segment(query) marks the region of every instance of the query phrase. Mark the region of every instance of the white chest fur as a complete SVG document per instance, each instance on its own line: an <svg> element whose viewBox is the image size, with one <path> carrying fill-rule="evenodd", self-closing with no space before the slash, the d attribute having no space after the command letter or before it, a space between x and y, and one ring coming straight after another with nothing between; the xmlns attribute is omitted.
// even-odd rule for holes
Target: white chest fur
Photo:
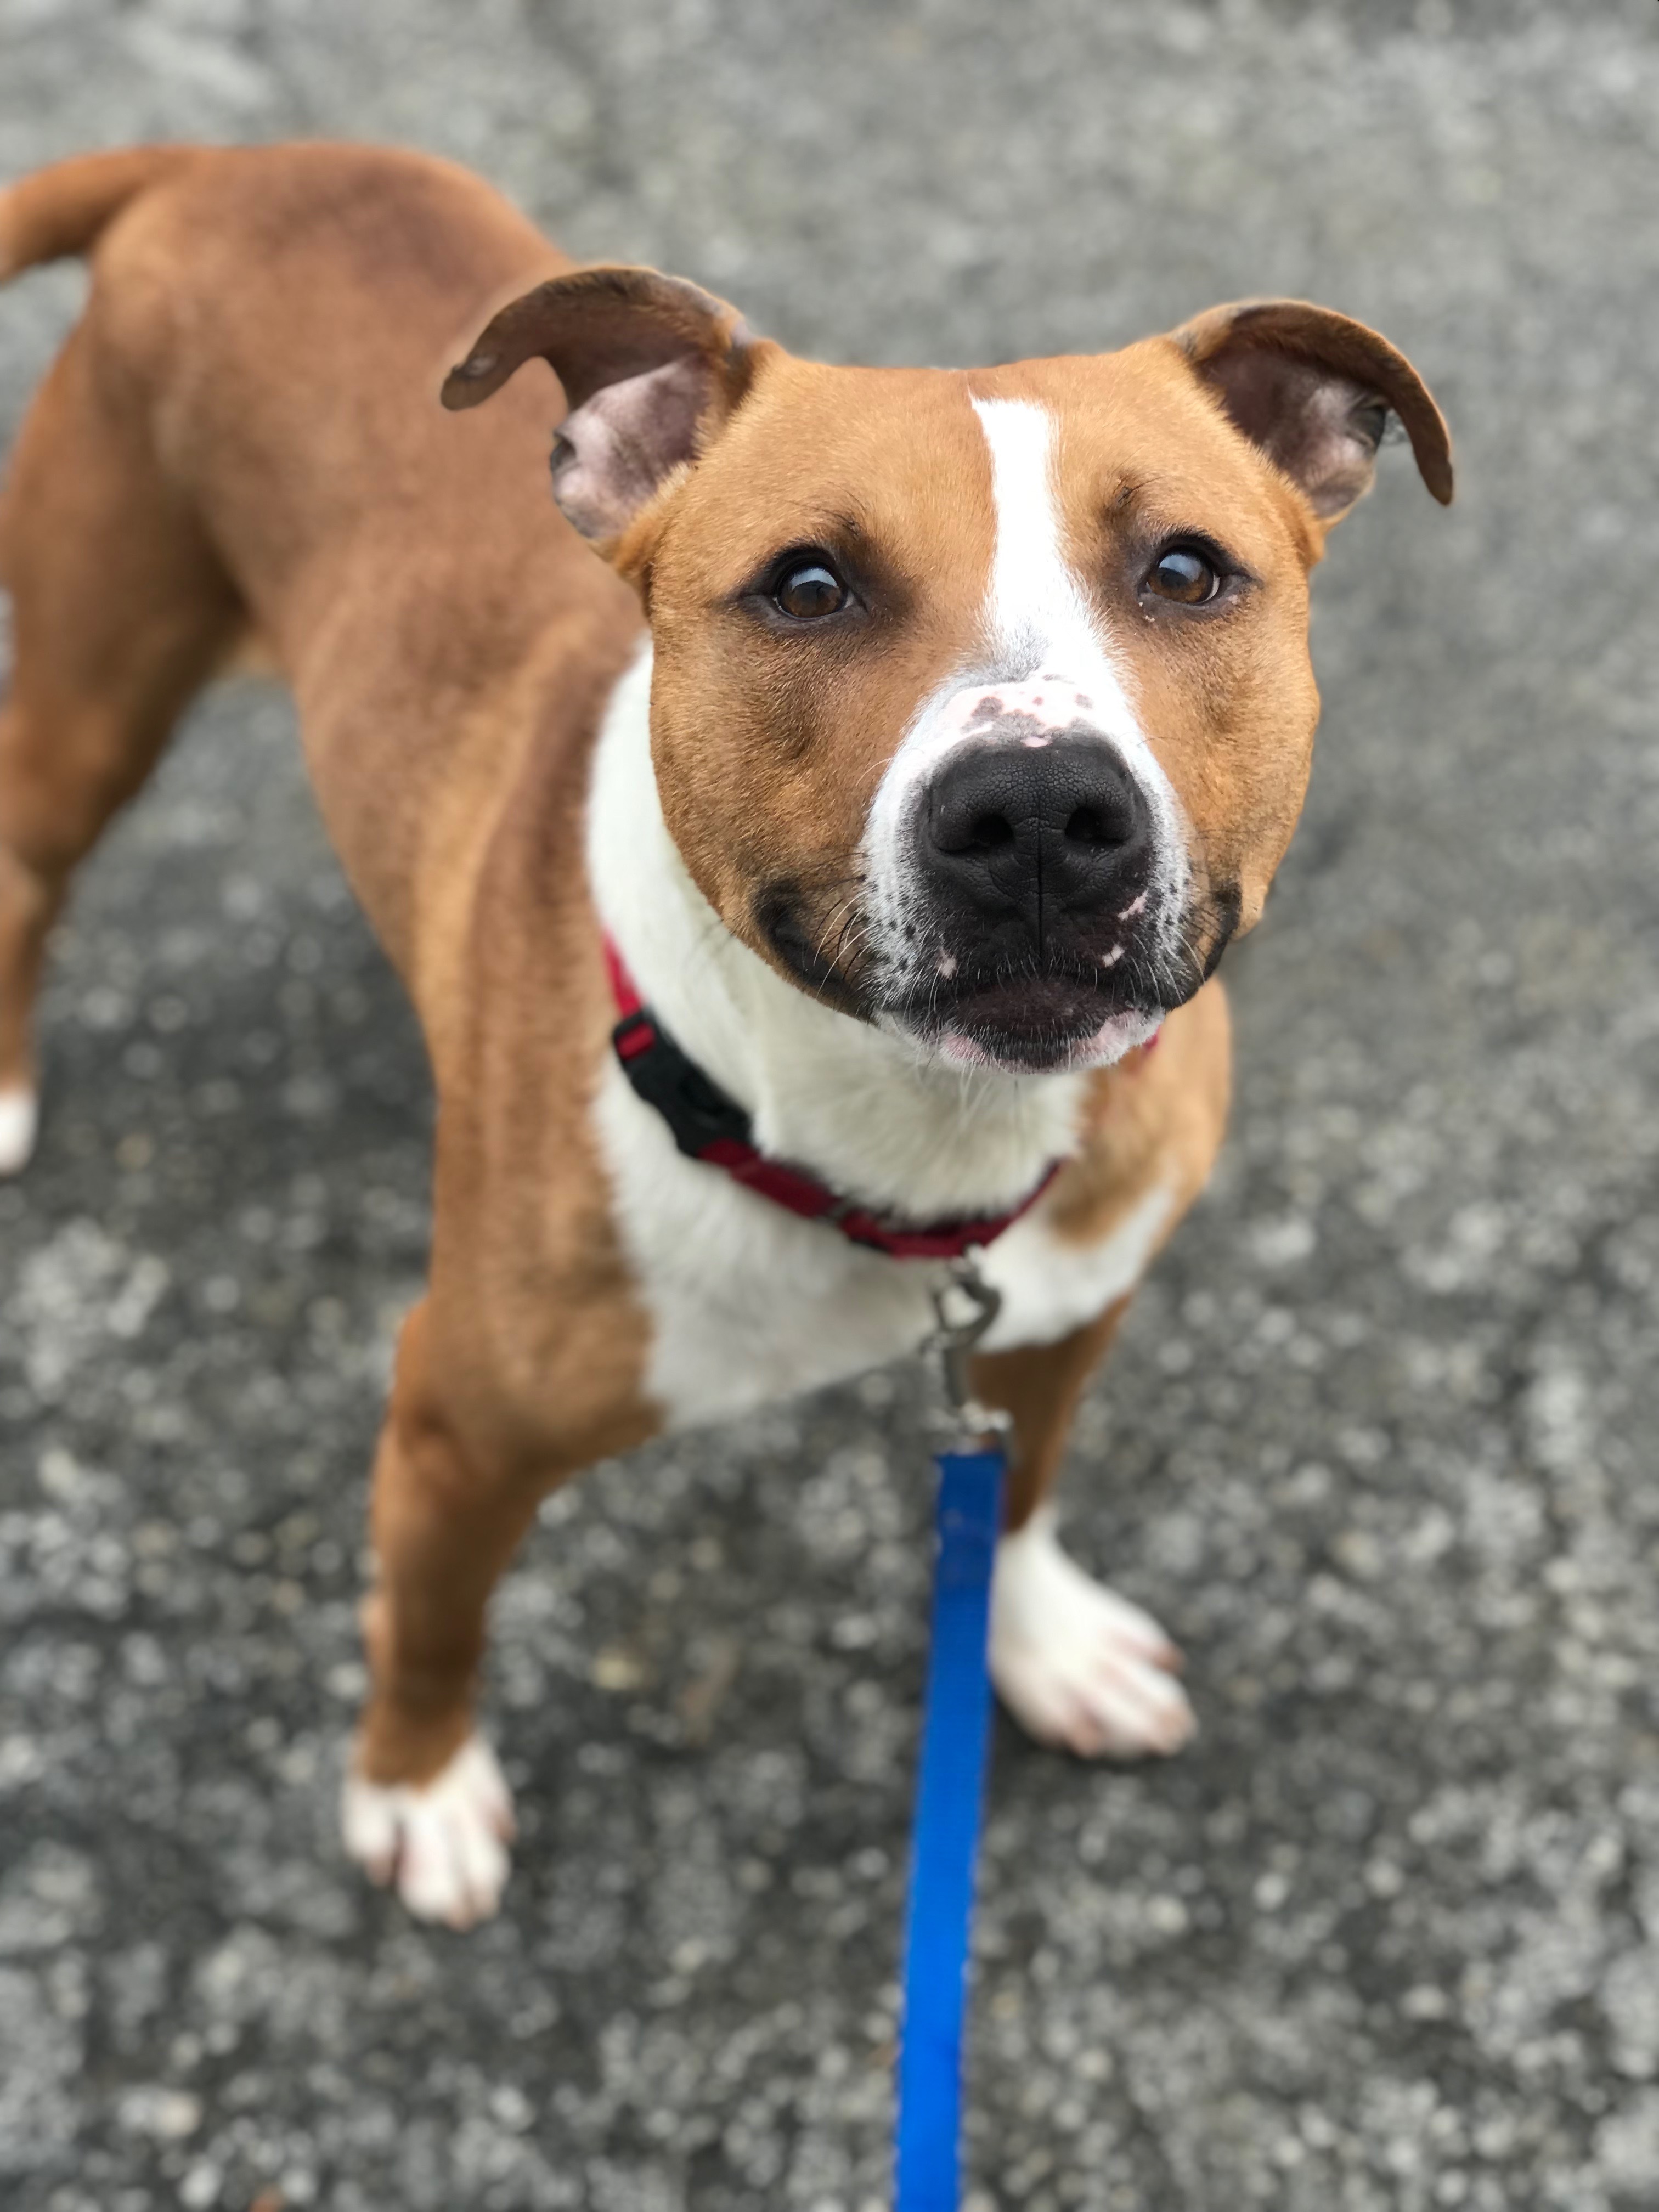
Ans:
<svg viewBox="0 0 1659 2212"><path fill-rule="evenodd" d="M613 1064L603 1085L598 1115L625 1243L653 1326L647 1386L672 1428L720 1419L864 1370L918 1349L932 1325L931 1291L945 1272L938 1264L892 1259L854 1245L827 1225L799 1219L714 1169L681 1157L665 1126ZM1004 1300L988 1350L1054 1341L1093 1318L1137 1282L1170 1211L1170 1193L1155 1187L1105 1238L1085 1246L1056 1238L1040 1204L983 1252L981 1270Z"/></svg>

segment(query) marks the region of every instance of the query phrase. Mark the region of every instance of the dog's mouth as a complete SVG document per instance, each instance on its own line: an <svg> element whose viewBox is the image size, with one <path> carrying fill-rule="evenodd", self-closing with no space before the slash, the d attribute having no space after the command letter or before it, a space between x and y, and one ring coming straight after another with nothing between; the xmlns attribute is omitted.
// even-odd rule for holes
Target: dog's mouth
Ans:
<svg viewBox="0 0 1659 2212"><path fill-rule="evenodd" d="M1152 1038L1176 1000L1135 984L1114 986L1063 967L1040 970L1026 968L935 980L933 988L906 994L882 1009L886 1025L900 1028L952 1065L1024 1073L1049 1073L1108 1064Z"/></svg>
<svg viewBox="0 0 1659 2212"><path fill-rule="evenodd" d="M1154 1037L1166 1016L1193 996L1216 968L1237 924L1237 895L1213 891L1186 912L1178 932L1162 932L1149 915L1144 933L1097 954L1085 946L1048 947L1044 957L981 949L885 962L869 951L858 911L836 932L816 924L812 902L792 891L774 891L756 916L775 958L800 988L845 1013L911 1039L928 1054L960 1067L1047 1073L1109 1065Z"/></svg>

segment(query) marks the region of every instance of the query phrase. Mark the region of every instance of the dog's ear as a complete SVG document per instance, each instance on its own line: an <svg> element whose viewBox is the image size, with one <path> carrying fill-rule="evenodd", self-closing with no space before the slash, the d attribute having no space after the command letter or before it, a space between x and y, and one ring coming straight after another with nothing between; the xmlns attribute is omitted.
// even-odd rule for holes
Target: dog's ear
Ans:
<svg viewBox="0 0 1659 2212"><path fill-rule="evenodd" d="M442 404L450 410L467 409L490 397L532 356L548 361L563 388L569 410L560 428L551 463L556 500L564 514L586 538L616 539L677 469L693 460L744 396L763 346L730 306L690 283L640 266L588 268L542 284L498 312L441 387Z"/></svg>
<svg viewBox="0 0 1659 2212"><path fill-rule="evenodd" d="M1377 448L1392 410L1407 434L1421 477L1437 501L1449 505L1454 494L1449 433L1432 398L1407 358L1370 327L1334 312L1297 301L1255 301L1217 307L1170 333L1199 376L1218 395L1235 425L1298 485L1321 521L1334 524L1371 485Z"/></svg>

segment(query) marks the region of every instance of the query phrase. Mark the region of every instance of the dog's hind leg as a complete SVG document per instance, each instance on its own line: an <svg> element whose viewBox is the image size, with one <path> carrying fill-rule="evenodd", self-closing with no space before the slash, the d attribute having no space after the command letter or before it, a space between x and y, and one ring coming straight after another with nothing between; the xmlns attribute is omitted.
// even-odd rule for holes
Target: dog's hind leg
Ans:
<svg viewBox="0 0 1659 2212"><path fill-rule="evenodd" d="M244 620L236 594L187 502L167 480L154 451L146 401L98 337L95 297L87 321L75 331L35 399L19 434L0 511L0 581L9 596L12 670L0 702L0 1176L24 1166L34 1140L39 1084L31 1023L47 934L76 866L153 767L179 713L235 639Z"/></svg>

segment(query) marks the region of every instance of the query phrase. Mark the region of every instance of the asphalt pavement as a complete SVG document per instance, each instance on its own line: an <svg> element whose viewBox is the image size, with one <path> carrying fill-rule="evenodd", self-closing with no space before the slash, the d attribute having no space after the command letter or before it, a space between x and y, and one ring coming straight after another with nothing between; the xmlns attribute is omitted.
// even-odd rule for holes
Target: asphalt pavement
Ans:
<svg viewBox="0 0 1659 2212"><path fill-rule="evenodd" d="M1315 650L1327 708L1308 813L1258 935L1231 957L1240 1085L1224 1167L1150 1283L1079 1425L1066 1492L1074 1546L1183 1642L1202 1732L1175 1765L1126 1773L1066 1763L1000 1729L984 1867L972 2072L972 2212L1544 2212L1659 2207L1659 11L1650 0L0 0L0 178L73 150L159 136L355 135L417 143L477 163L586 256L642 258L704 281L799 349L866 361L971 362L1109 346L1240 294L1302 294L1373 321L1414 357L1454 425L1461 492L1443 514L1395 451L1316 580ZM343 1862L333 1803L361 1668L355 1632L365 1485L394 1326L422 1272L429 1100L414 1027L328 854L278 694L246 684L215 694L88 870L46 999L46 1133L36 1169L0 1200L0 2200L15 2211L870 2212L885 2203L896 1964L927 1580L923 1377L911 1367L605 1468L551 1507L501 1601L487 1701L524 1819L504 1917L465 1938L416 1926ZM0 441L74 311L79 276L38 275L0 299Z"/></svg>

